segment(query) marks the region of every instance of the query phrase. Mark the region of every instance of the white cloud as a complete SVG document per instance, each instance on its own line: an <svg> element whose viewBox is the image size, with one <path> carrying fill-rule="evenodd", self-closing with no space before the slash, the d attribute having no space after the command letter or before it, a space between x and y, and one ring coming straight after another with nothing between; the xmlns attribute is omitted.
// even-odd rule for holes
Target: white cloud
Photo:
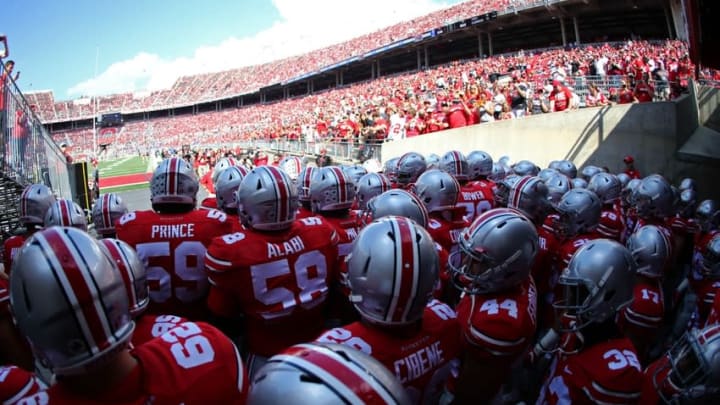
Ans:
<svg viewBox="0 0 720 405"><path fill-rule="evenodd" d="M130 59L113 63L96 77L85 80L71 87L67 92L69 97L163 89L168 88L181 76L206 72L213 72L262 63L304 53L368 33L404 20L427 14L449 5L437 0L373 0L340 2L336 0L272 0L282 18L266 29L250 37L239 38L231 37L218 44L196 49L191 56L168 60L158 55L141 52Z"/></svg>

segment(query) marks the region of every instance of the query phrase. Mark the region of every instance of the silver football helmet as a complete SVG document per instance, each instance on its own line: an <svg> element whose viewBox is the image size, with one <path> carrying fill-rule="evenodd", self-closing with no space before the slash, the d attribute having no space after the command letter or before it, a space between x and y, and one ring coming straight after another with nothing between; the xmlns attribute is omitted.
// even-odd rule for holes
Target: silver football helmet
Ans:
<svg viewBox="0 0 720 405"><path fill-rule="evenodd" d="M383 173L368 173L360 178L356 185L356 197L358 204L358 209L363 212L367 207L368 201L374 197L383 193L391 189L391 184L389 179Z"/></svg>
<svg viewBox="0 0 720 405"><path fill-rule="evenodd" d="M414 323L422 319L425 308L430 299L439 276L439 257L432 238L424 228L409 218L396 216L387 216L373 222L362 229L353 244L352 250L347 259L348 283L351 291L349 298L362 317L369 322L381 325L405 325Z"/></svg>
<svg viewBox="0 0 720 405"><path fill-rule="evenodd" d="M720 224L720 207L717 201L709 199L707 200L703 200L698 206L695 213L695 217L703 232L708 232L717 229Z"/></svg>
<svg viewBox="0 0 720 405"><path fill-rule="evenodd" d="M621 203L624 208L630 207L632 204L632 197L635 190L640 184L643 181L639 179L631 179L626 186L622 189L621 194Z"/></svg>
<svg viewBox="0 0 720 405"><path fill-rule="evenodd" d="M585 181L589 182L593 176L599 173L603 172L604 171L600 168L596 166L592 165L586 165L581 171L581 176Z"/></svg>
<svg viewBox="0 0 720 405"><path fill-rule="evenodd" d="M238 201L238 214L243 224L253 229L270 231L286 229L290 227L295 219L297 211L299 207L297 190L289 176L282 170L276 167L267 165L257 167L248 173L243 179L237 193Z"/></svg>
<svg viewBox="0 0 720 405"><path fill-rule="evenodd" d="M658 368L651 377L655 390L664 403L673 404L685 403L702 404L718 403L720 399L720 325L712 324L700 329L692 329L686 332L666 354L668 361L663 367Z"/></svg>
<svg viewBox="0 0 720 405"><path fill-rule="evenodd" d="M585 244L573 255L568 266L561 274L558 282L564 293L553 305L555 309L561 316L568 317L575 321L561 326L564 331L577 331L593 323L602 323L615 317L616 313L632 301L635 269L635 263L629 250L618 242L607 239L596 239Z"/></svg>
<svg viewBox="0 0 720 405"><path fill-rule="evenodd" d="M441 170L432 169L425 172L418 178L414 186L414 192L420 200L425 206L428 212L440 212L449 210L454 208L457 202L460 186L456 179L449 173Z"/></svg>
<svg viewBox="0 0 720 405"><path fill-rule="evenodd" d="M508 173L505 166L504 167L501 163L495 162L496 163L493 163L491 174L487 177L491 180L497 183L498 182L502 180L506 177Z"/></svg>
<svg viewBox="0 0 720 405"><path fill-rule="evenodd" d="M542 169L538 172L537 177L538 177L545 182L550 179L560 174L556 169L550 168L546 168Z"/></svg>
<svg viewBox="0 0 720 405"><path fill-rule="evenodd" d="M623 172L620 173L618 173L615 175L620 182L621 184L621 190L625 188L632 178L627 174Z"/></svg>
<svg viewBox="0 0 720 405"><path fill-rule="evenodd" d="M440 163L441 157L434 153L430 153L432 154L429 154L425 157L427 165L427 170L434 169L440 169Z"/></svg>
<svg viewBox="0 0 720 405"><path fill-rule="evenodd" d="M369 173L377 173L382 172L383 168L383 167L379 160L375 158L371 158L371 159L366 160L362 165L366 170Z"/></svg>
<svg viewBox="0 0 720 405"><path fill-rule="evenodd" d="M129 211L125 203L119 195L114 193L105 193L95 200L91 212L91 216L95 229L101 236L106 235L111 235L115 234L115 221Z"/></svg>
<svg viewBox="0 0 720 405"><path fill-rule="evenodd" d="M519 176L536 176L540 170L538 166L537 166L532 162L528 160L521 160L512 166L513 172Z"/></svg>
<svg viewBox="0 0 720 405"><path fill-rule="evenodd" d="M520 178L510 189L508 200L507 207L519 210L536 224L542 224L552 209L549 198L549 191L546 185L539 177L527 175Z"/></svg>
<svg viewBox="0 0 720 405"><path fill-rule="evenodd" d="M495 204L496 207L507 207L510 191L515 183L516 183L520 180L520 176L514 174L510 174L501 180L495 182L495 187L493 191Z"/></svg>
<svg viewBox="0 0 720 405"><path fill-rule="evenodd" d="M562 197L556 208L558 215L558 219L555 225L559 234L565 237L571 237L595 230L599 223L601 215L602 205L596 194L586 189L571 189Z"/></svg>
<svg viewBox="0 0 720 405"><path fill-rule="evenodd" d="M568 177L558 172L556 175L552 177L545 181L546 187L547 185L550 203L555 206L559 203L563 195L572 188L572 183Z"/></svg>
<svg viewBox="0 0 720 405"><path fill-rule="evenodd" d="M720 278L720 233L711 238L704 247L701 247L702 257L700 271L705 279L716 279Z"/></svg>
<svg viewBox="0 0 720 405"><path fill-rule="evenodd" d="M450 174L459 182L464 182L470 180L470 172L468 160L462 152L456 150L452 150L444 154L440 162L440 169Z"/></svg>
<svg viewBox="0 0 720 405"><path fill-rule="evenodd" d="M249 173L248 169L241 165L237 165L226 168L222 171L218 177L215 186L215 191L217 203L217 208L223 211L227 212L228 210L232 211L237 209L237 192L241 183L243 178Z"/></svg>
<svg viewBox="0 0 720 405"><path fill-rule="evenodd" d="M493 159L489 154L483 151L479 151L475 150L470 152L467 157L467 160L469 168L469 176L471 180L475 180L487 178L493 173Z"/></svg>
<svg viewBox="0 0 720 405"><path fill-rule="evenodd" d="M366 210L362 213L362 223L368 224L374 220L387 216L404 216L412 219L423 227L427 226L429 220L427 211L424 205L417 196L404 190L398 189L392 189L374 197L368 201Z"/></svg>
<svg viewBox="0 0 720 405"><path fill-rule="evenodd" d="M329 166L320 168L315 176L310 186L311 205L313 212L317 212L348 209L352 206L355 196L355 184L346 172L340 166Z"/></svg>
<svg viewBox="0 0 720 405"><path fill-rule="evenodd" d="M315 166L305 166L301 171L298 177L297 184L298 197L299 201L304 202L310 202L310 186L313 179L315 175L319 170L319 168Z"/></svg>
<svg viewBox="0 0 720 405"><path fill-rule="evenodd" d="M356 165L343 165L342 168L343 170L353 182L353 184L357 184L357 183L361 177L369 172L361 165L354 164Z"/></svg>
<svg viewBox="0 0 720 405"><path fill-rule="evenodd" d="M657 226L651 225L646 225L641 227L628 238L626 245L636 263L636 272L641 275L656 279L662 278L671 255L671 243L667 236Z"/></svg>
<svg viewBox="0 0 720 405"><path fill-rule="evenodd" d="M287 173L290 178L294 181L297 180L303 168L303 163L302 159L296 156L286 156L279 162L278 166Z"/></svg>
<svg viewBox="0 0 720 405"><path fill-rule="evenodd" d="M199 182L196 174L192 166L186 161L177 157L172 157L161 162L155 170L150 181L151 197L152 204L178 204L195 206L197 193L199 188Z"/></svg>
<svg viewBox="0 0 720 405"><path fill-rule="evenodd" d="M397 157L386 160L383 166L383 173L389 178L392 183L396 183L398 174L398 161L401 159L398 157Z"/></svg>
<svg viewBox="0 0 720 405"><path fill-rule="evenodd" d="M14 259L10 281L10 302L15 321L22 334L27 337L37 358L56 375L67 375L83 373L127 345L131 337L134 325L129 313L128 299L121 275L106 251L89 234L76 228L50 227L37 232L27 241Z"/></svg>
<svg viewBox="0 0 720 405"><path fill-rule="evenodd" d="M603 172L599 172L592 177L588 183L587 189L595 193L600 199L603 204L613 204L620 196L622 190L622 186L618 178L612 174Z"/></svg>
<svg viewBox="0 0 720 405"><path fill-rule="evenodd" d="M56 226L74 227L87 232L87 219L84 210L76 203L70 200L64 199L59 199L52 204L45 214L44 225L45 227Z"/></svg>
<svg viewBox="0 0 720 405"><path fill-rule="evenodd" d="M587 188L588 184L588 183L585 179L578 177L571 179L572 187L572 188L583 189Z"/></svg>
<svg viewBox="0 0 720 405"><path fill-rule="evenodd" d="M656 175L651 175L644 178L634 191L632 197L633 203L637 211L637 215L642 218L665 218L673 214L673 210L675 198L669 183L662 176Z"/></svg>
<svg viewBox="0 0 720 405"><path fill-rule="evenodd" d="M405 390L393 373L372 357L346 345L327 343L305 343L293 346L269 358L266 364L253 376L247 402L251 405L278 404L290 402L309 402L319 405L352 404L374 404L407 405L412 403Z"/></svg>
<svg viewBox="0 0 720 405"><path fill-rule="evenodd" d="M98 242L106 248L108 253L115 263L120 273L128 298L130 315L135 318L142 314L146 309L149 303L149 286L148 286L146 269L135 250L130 245L123 241L112 238L105 238Z"/></svg>
<svg viewBox="0 0 720 405"><path fill-rule="evenodd" d="M240 165L239 161L232 157L223 157L217 161L213 169L213 172L211 177L213 185L216 185L217 183L218 176L227 168Z"/></svg>
<svg viewBox="0 0 720 405"><path fill-rule="evenodd" d="M538 250L538 235L535 227L530 220L515 210L502 208L488 210L474 219L472 224L462 232L458 242L459 250L450 254L449 265L456 287L469 294L484 294L503 290L520 284L529 276L533 262Z"/></svg>
<svg viewBox="0 0 720 405"><path fill-rule="evenodd" d="M553 167L561 173L567 176L568 178L573 179L577 177L577 168L574 163L568 160L562 160L557 163L557 166Z"/></svg>
<svg viewBox="0 0 720 405"><path fill-rule="evenodd" d="M677 212L681 217L686 218L692 218L696 211L698 205L697 198L697 192L692 189L687 189L680 192L680 197L677 204Z"/></svg>
<svg viewBox="0 0 720 405"><path fill-rule="evenodd" d="M692 178L686 178L682 179L678 187L680 191L691 189L695 191L697 191L696 183L694 179Z"/></svg>
<svg viewBox="0 0 720 405"><path fill-rule="evenodd" d="M400 184L407 185L415 182L420 175L426 170L427 165L425 159L421 154L414 152L408 152L400 157L397 163L397 182Z"/></svg>
<svg viewBox="0 0 720 405"><path fill-rule="evenodd" d="M31 184L24 189L20 197L19 206L20 222L27 225L42 225L47 211L56 200L52 190L43 184Z"/></svg>

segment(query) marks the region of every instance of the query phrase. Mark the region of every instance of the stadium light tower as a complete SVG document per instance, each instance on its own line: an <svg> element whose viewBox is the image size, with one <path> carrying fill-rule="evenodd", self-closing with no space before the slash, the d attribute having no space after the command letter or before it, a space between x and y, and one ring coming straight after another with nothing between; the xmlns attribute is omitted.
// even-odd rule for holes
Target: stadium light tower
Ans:
<svg viewBox="0 0 720 405"><path fill-rule="evenodd" d="M95 93L93 96L93 120L92 118L93 126L93 150L91 154L91 158L97 158L96 154L98 153L97 136L97 129L98 107L98 94L97 87ZM99 45L96 49L95 70L94 74L96 87L97 85L97 74L98 70L99 50Z"/></svg>

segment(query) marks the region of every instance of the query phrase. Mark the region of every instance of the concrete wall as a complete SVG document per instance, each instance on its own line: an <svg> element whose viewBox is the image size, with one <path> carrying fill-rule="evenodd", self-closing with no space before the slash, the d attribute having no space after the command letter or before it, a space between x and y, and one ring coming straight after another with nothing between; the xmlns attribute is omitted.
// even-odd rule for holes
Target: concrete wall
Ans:
<svg viewBox="0 0 720 405"><path fill-rule="evenodd" d="M529 159L544 168L552 160L571 159L579 168L587 164L606 166L612 171L624 170L623 157L629 154L635 157L637 167L642 174L661 173L674 182L688 176L696 178L700 184L701 198L720 198L720 187L714 186L715 180L720 178L720 169L712 165L682 161L678 159L675 153L684 140L691 135L698 126L698 108L694 98L684 95L679 101L624 105L583 109L571 112L547 114L520 119L489 123L435 133L384 144L382 152L383 161L402 154L407 151L416 151L424 154L435 153L439 155L454 149L467 153L473 150L484 150L496 159L508 154L511 161ZM713 92L715 98L706 102L706 109L715 111L720 101L720 96Z"/></svg>

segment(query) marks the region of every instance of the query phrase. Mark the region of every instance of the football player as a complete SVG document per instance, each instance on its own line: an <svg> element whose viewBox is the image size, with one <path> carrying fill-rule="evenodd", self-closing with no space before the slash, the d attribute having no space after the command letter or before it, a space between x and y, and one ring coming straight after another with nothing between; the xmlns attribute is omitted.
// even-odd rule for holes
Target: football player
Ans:
<svg viewBox="0 0 720 405"><path fill-rule="evenodd" d="M616 324L616 316L632 299L632 290L635 267L633 259L627 248L615 241L607 239L596 239L587 243L574 254L569 264L560 277L558 285L562 288L562 293L554 305L557 311L558 329L563 334L560 345L540 393L537 404L557 404L586 403L621 404L634 403L639 400L642 383L642 369L632 342L622 334Z"/></svg>
<svg viewBox="0 0 720 405"><path fill-rule="evenodd" d="M19 200L19 222L24 228L24 233L12 236L3 242L3 261L5 273L9 275L11 271L13 257L19 251L23 244L33 233L42 228L46 212L56 200L56 198L47 186L40 184L31 184L24 189Z"/></svg>
<svg viewBox="0 0 720 405"><path fill-rule="evenodd" d="M397 188L399 188L410 191L417 178L426 170L427 166L425 159L421 154L414 152L407 152L398 159L396 166L397 174L396 181Z"/></svg>
<svg viewBox="0 0 720 405"><path fill-rule="evenodd" d="M394 373L396 378L405 386L414 403L436 403L442 391L442 387L450 372L450 363L459 353L459 329L455 313L448 305L430 298L438 278L439 264L433 240L427 231L409 218L388 216L374 222L363 229L355 242L347 264L351 301L360 314L360 321L324 332L317 340L321 342L339 343L352 347L372 356ZM388 281L392 279L392 288L382 288Z"/></svg>
<svg viewBox="0 0 720 405"><path fill-rule="evenodd" d="M714 324L701 329L693 329L685 333L665 355L654 362L645 370L642 394L640 404L648 405L684 403L699 404L711 404L720 402L720 367L718 363L720 347L720 325Z"/></svg>
<svg viewBox="0 0 720 405"><path fill-rule="evenodd" d="M59 199L54 202L46 212L44 220L44 227L59 226L63 226L74 227L87 232L87 218L83 209L76 203L70 200L64 199Z"/></svg>
<svg viewBox="0 0 720 405"><path fill-rule="evenodd" d="M370 199L391 189L391 182L384 174L371 172L361 177L356 184L356 200L353 207L361 213L367 209L367 204Z"/></svg>
<svg viewBox="0 0 720 405"><path fill-rule="evenodd" d="M586 189L570 189L563 197L556 207L558 214L558 221L555 227L562 242L556 260L554 268L560 271L566 268L572 256L578 249L591 240L602 237L596 231L600 218L602 209L600 200L596 194Z"/></svg>
<svg viewBox="0 0 720 405"><path fill-rule="evenodd" d="M302 159L296 156L286 156L280 161L278 165L281 169L287 173L291 180L295 182L298 178L304 167Z"/></svg>
<svg viewBox="0 0 720 405"><path fill-rule="evenodd" d="M536 287L530 272L532 264L538 250L538 235L532 222L517 211L508 209L493 209L482 214L461 234L459 251L449 260L455 284L464 293L456 309L462 335L464 351L462 355L458 379L454 387L450 384L448 388L460 403L489 403L498 393L502 385L507 382L514 362L524 355L536 331Z"/></svg>
<svg viewBox="0 0 720 405"><path fill-rule="evenodd" d="M619 200L622 189L619 179L613 174L603 172L599 172L591 177L587 189L593 192L600 198L602 205L601 217L596 231L603 237L615 240L621 243L625 243L625 235L626 233L624 219Z"/></svg>
<svg viewBox="0 0 720 405"><path fill-rule="evenodd" d="M298 212L295 218L299 219L314 216L312 209L310 195L310 187L315 174L320 169L315 166L305 166L300 173L297 180L297 189L299 204Z"/></svg>
<svg viewBox="0 0 720 405"><path fill-rule="evenodd" d="M636 265L636 274L633 292L633 301L622 311L619 321L624 334L632 340L643 364L648 357L648 350L657 339L665 316L665 303L662 283L665 274L670 264L670 248L671 244L664 232L654 225L646 225L631 235L626 244L631 253Z"/></svg>
<svg viewBox="0 0 720 405"><path fill-rule="evenodd" d="M447 251L451 253L456 247L461 231L470 225L464 218L465 210L458 210L456 205L460 189L458 182L449 173L436 169L424 172L417 180L414 189L415 194L425 207L429 216L429 221L426 228L435 242L439 244Z"/></svg>
<svg viewBox="0 0 720 405"><path fill-rule="evenodd" d="M228 222L230 222L233 228L233 232L240 230L241 226L239 218L237 214L237 192L243 178L247 175L248 171L244 166L239 165L237 166L232 166L222 171L218 177L216 183L216 201L218 209L224 212L228 217Z"/></svg>
<svg viewBox="0 0 720 405"><path fill-rule="evenodd" d="M327 298L336 281L339 265L337 232L320 216L296 219L298 204L297 188L287 174L275 166L260 166L247 173L238 190L238 212L245 230L215 238L208 249L205 262L211 287L208 303L209 309L227 325L240 322L241 315L245 317L250 371L251 375L271 356L294 344L311 340L319 335L324 327Z"/></svg>
<svg viewBox="0 0 720 405"><path fill-rule="evenodd" d="M43 391L48 387L34 374L22 368L12 365L0 366L0 400L4 404L12 405L21 403L25 404L28 402L21 402L24 397L30 397Z"/></svg>
<svg viewBox="0 0 720 405"><path fill-rule="evenodd" d="M472 222L476 216L494 207L493 194L494 183L490 181L481 179L483 173L489 174L487 169L492 167L492 160L486 153L484 158L478 158L471 173L469 162L465 155L459 151L453 150L444 154L440 161L439 165L440 169L450 174L456 179L460 186L457 199L457 206L463 209L464 213L463 215L468 222ZM478 181L471 181L471 176L477 176ZM484 152L476 152L476 159L478 153Z"/></svg>
<svg viewBox="0 0 720 405"><path fill-rule="evenodd" d="M247 392L247 381L238 351L234 344L218 330L208 324L187 322L180 324L163 335L133 349L128 348L134 326L129 310L128 297L120 273L106 251L89 234L74 228L53 227L37 232L18 254L11 279L11 298L13 314L19 328L30 342L37 358L55 374L58 382L48 389L27 399L28 403L182 403L244 403Z"/></svg>
<svg viewBox="0 0 720 405"><path fill-rule="evenodd" d="M215 165L212 171L208 171L203 177L200 182L201 185L205 187L208 192L208 196L200 203L200 208L207 209L217 209L216 194L217 180L220 174L227 168L240 165L239 161L232 157L222 157Z"/></svg>
<svg viewBox="0 0 720 405"><path fill-rule="evenodd" d="M182 159L174 157L162 161L154 172L150 182L152 210L128 212L116 222L117 238L126 242L136 250L143 263L147 266L147 276L150 289L150 301L148 312L161 315L172 314L194 320L205 319L208 315L205 302L209 288L207 276L204 270L204 262L206 249L213 237L230 233L231 225L225 213L214 209L195 209L198 181L192 166Z"/></svg>
<svg viewBox="0 0 720 405"><path fill-rule="evenodd" d="M270 358L265 366L261 368L253 379L248 400L248 404L279 404L291 402L305 402L317 404L373 404L408 405L412 403L402 386L387 368L368 355L344 345L329 344L306 343L293 346Z"/></svg>
<svg viewBox="0 0 720 405"><path fill-rule="evenodd" d="M91 214L91 218L96 232L100 238L115 238L116 234L115 224L118 219L129 211L125 203L119 195L114 193L105 193L95 200L92 207Z"/></svg>
<svg viewBox="0 0 720 405"><path fill-rule="evenodd" d="M131 340L132 345L136 347L142 344L162 335L171 329L188 320L174 315L167 315L145 314L149 301L149 291L145 266L141 262L135 250L126 243L120 240L111 238L100 239L100 244L105 247L121 276L125 290L128 296L129 311L136 324Z"/></svg>

